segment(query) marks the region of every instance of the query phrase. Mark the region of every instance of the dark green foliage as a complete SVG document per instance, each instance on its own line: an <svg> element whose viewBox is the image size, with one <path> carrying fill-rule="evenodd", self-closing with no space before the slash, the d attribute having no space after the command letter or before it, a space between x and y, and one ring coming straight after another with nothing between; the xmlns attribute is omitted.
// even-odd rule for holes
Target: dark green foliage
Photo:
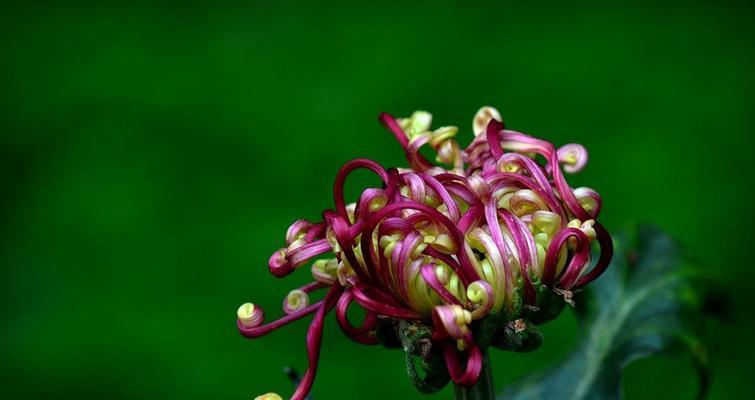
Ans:
<svg viewBox="0 0 755 400"><path fill-rule="evenodd" d="M523 307L522 311L524 318L536 324L541 324L552 320L558 317L563 310L566 303L563 298L545 286L538 283L535 287L537 288L537 304L533 307L531 306Z"/></svg>
<svg viewBox="0 0 755 400"><path fill-rule="evenodd" d="M530 352L539 348L543 340L543 336L537 326L526 320L519 319L514 321L510 321L505 324L504 329L499 331L493 339L492 345L501 350L521 352Z"/></svg>
<svg viewBox="0 0 755 400"><path fill-rule="evenodd" d="M505 388L501 399L525 400L530 399L615 399L622 397L621 380L623 371L632 361L665 353L691 356L699 377L699 397L705 397L708 382L707 353L700 340L702 318L701 299L692 286L692 275L676 244L667 236L655 229L646 227L639 229L630 236L617 240L617 250L612 264L602 277L590 285L588 290L576 299L582 322L577 349L557 365L547 371L523 379Z"/></svg>
<svg viewBox="0 0 755 400"><path fill-rule="evenodd" d="M443 358L443 354L437 346L432 346L430 340L430 331L428 327L420 323L400 321L398 325L398 334L406 354L407 373L411 382L423 393L433 393L445 387L450 378Z"/></svg>
<svg viewBox="0 0 755 400"><path fill-rule="evenodd" d="M279 370L290 363L302 374L306 368L306 319L256 341L242 339L233 324L236 307L247 300L264 306L269 322L281 315L282 296L311 278L305 267L289 280L271 278L266 263L271 253L282 246L286 227L297 218L319 219L322 209L333 207L331 183L340 165L355 157L370 157L388 166L406 166L402 149L376 120L381 110L405 117L417 108L432 111L436 125L458 125L460 144L472 140L471 117L483 104L499 107L508 126L560 144L576 142L588 147L590 160L584 172L567 178L572 186L593 186L604 198L601 222L610 228L635 220L652 221L678 238L734 298L710 307L728 311L727 322L711 321L717 339L709 345L716 376L711 399L752 398L752 335L755 331L751 232L755 162L752 120L755 107L753 2L714 1L440 2L302 2L292 1L172 2L4 2L0 15L0 305L0 397L11 399L251 399L264 392L292 393L291 382ZM321 361L313 391L315 399L422 399L406 376L402 353L350 342L331 315L326 322ZM570 314L542 326L547 338L541 350L523 355L491 350L497 386L553 360L574 334ZM628 397L688 400L689 373L651 362L634 364L624 381ZM379 180L365 172L347 184L348 201ZM449 386L434 397L448 400L454 392ZM662 373L669 380L646 379ZM632 372L642 364L642 379Z"/></svg>

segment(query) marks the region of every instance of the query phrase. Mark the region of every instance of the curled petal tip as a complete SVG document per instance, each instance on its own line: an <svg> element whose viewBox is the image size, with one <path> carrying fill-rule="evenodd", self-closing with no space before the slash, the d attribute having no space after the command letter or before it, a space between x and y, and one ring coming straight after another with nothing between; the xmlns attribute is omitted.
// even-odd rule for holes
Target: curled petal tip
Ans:
<svg viewBox="0 0 755 400"><path fill-rule="evenodd" d="M378 120L382 123L384 123L388 120L390 120L394 119L391 115L385 112L380 112L378 116Z"/></svg>
<svg viewBox="0 0 755 400"><path fill-rule="evenodd" d="M474 195L479 199L484 202L491 198L491 188L487 181L479 174L471 175L467 180L469 187Z"/></svg>
<svg viewBox="0 0 755 400"><path fill-rule="evenodd" d="M338 277L337 273L338 269L338 262L335 258L327 260L323 259L315 261L312 265L311 270L313 278L318 282L328 285L332 285L337 281Z"/></svg>
<svg viewBox="0 0 755 400"><path fill-rule="evenodd" d="M597 218L600 212L602 205L602 201L600 195L594 190L590 188L585 187L582 187L574 189L573 193L580 205L588 215L592 218Z"/></svg>
<svg viewBox="0 0 755 400"><path fill-rule="evenodd" d="M305 308L309 306L310 302L309 296L304 290L296 289L289 292L283 302L283 311L287 314L291 314Z"/></svg>
<svg viewBox="0 0 755 400"><path fill-rule="evenodd" d="M295 241L302 239L307 232L312 226L311 222L304 220L296 220L288 229L286 235L286 242L287 246L291 246Z"/></svg>
<svg viewBox="0 0 755 400"><path fill-rule="evenodd" d="M443 253L448 254L453 254L457 252L458 247L455 241L449 235L445 234L439 234L433 238L433 240L430 244L433 248Z"/></svg>
<svg viewBox="0 0 755 400"><path fill-rule="evenodd" d="M255 397L255 400L282 400L282 399L278 394L274 393L268 393Z"/></svg>
<svg viewBox="0 0 755 400"><path fill-rule="evenodd" d="M477 136L484 132L490 120L493 119L499 121L502 119L500 114L498 110L492 107L488 106L484 106L478 110L474 117L473 122L473 131L475 136Z"/></svg>
<svg viewBox="0 0 755 400"><path fill-rule="evenodd" d="M264 312L262 308L252 303L243 303L239 308L237 312L237 317L241 324L245 327L251 328L259 326L264 322Z"/></svg>
<svg viewBox="0 0 755 400"><path fill-rule="evenodd" d="M585 221L580 225L579 229L583 231L590 241L595 240L597 235L594 227L595 223L596 222L592 219L588 219L590 220Z"/></svg>
<svg viewBox="0 0 755 400"><path fill-rule="evenodd" d="M547 236L552 237L562 226L562 219L560 215L549 211L536 211L532 216L532 224L537 231L545 233Z"/></svg>
<svg viewBox="0 0 755 400"><path fill-rule="evenodd" d="M402 118L397 120L402 129L411 137L417 134L429 131L432 121L432 114L426 111L417 110L408 118Z"/></svg>
<svg viewBox="0 0 755 400"><path fill-rule="evenodd" d="M271 255L268 264L270 272L277 277L281 277L285 276L290 273L292 269L287 259L287 251L284 247Z"/></svg>
<svg viewBox="0 0 755 400"><path fill-rule="evenodd" d="M345 286L349 285L349 282L352 277L356 275L352 267L347 262L343 261L338 264L336 272L338 281L339 281L340 285Z"/></svg>
<svg viewBox="0 0 755 400"><path fill-rule="evenodd" d="M567 144L558 149L557 154L558 161L563 165L564 170L568 173L576 173L583 169L588 160L588 153L584 146L574 143Z"/></svg>
<svg viewBox="0 0 755 400"><path fill-rule="evenodd" d="M518 216L521 217L525 215L531 214L539 210L547 210L547 206L541 197L535 192L529 189L523 189L514 193L509 202L510 209Z"/></svg>
<svg viewBox="0 0 755 400"><path fill-rule="evenodd" d="M470 284L467 289L467 297L475 308L471 313L471 318L476 320L484 317L493 306L493 298L494 294L492 286L487 282L483 280L479 280Z"/></svg>
<svg viewBox="0 0 755 400"><path fill-rule="evenodd" d="M433 318L434 324L437 329L441 329L445 336L449 336L457 340L462 340L470 333L468 325L472 320L472 316L470 312L458 305L444 305L433 307Z"/></svg>
<svg viewBox="0 0 755 400"><path fill-rule="evenodd" d="M432 132L432 138L430 142L431 146L438 147L442 143L449 139L453 138L456 134L458 132L458 128L455 126L445 126L437 129Z"/></svg>

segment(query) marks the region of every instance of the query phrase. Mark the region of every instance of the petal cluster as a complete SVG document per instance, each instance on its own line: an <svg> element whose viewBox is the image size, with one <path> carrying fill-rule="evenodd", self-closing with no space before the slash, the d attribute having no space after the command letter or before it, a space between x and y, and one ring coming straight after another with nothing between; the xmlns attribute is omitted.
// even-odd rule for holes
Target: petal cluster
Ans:
<svg viewBox="0 0 755 400"><path fill-rule="evenodd" d="M432 329L431 344L442 349L449 375L457 385L473 385L478 379L482 362L481 349L470 328L475 321L494 316L507 321L515 321L526 310L535 311L554 296L571 303L571 293L597 278L608 265L612 252L611 238L597 220L601 207L601 197L591 188L570 188L563 174L577 172L585 166L588 157L584 146L569 143L558 149L548 142L504 127L498 110L485 106L473 117L474 140L463 150L455 139L459 128L452 126L431 129L432 115L418 110L409 118L397 119L381 113L380 120L402 145L410 168L385 168L372 160L358 159L346 163L337 174L334 186L334 210L324 210L321 222L295 221L286 232L285 246L270 256L269 269L277 277L284 277L309 264L313 282L290 292L283 301L284 318L265 324L262 309L248 302L239 309L237 325L243 336L258 337L292 321L314 314L307 336L309 367L292 398L303 399L309 393L317 367L324 316L333 309L343 333L359 343L378 344L376 331L380 321L417 321ZM382 182L381 187L367 188L355 202L348 203L344 196L344 185L351 172L360 169L372 171ZM356 326L346 315L354 303L365 310L365 318ZM320 289L328 289L322 301L310 302L310 293ZM426 146L435 151L435 160L429 160L419 151ZM591 261L599 246L599 257Z"/></svg>

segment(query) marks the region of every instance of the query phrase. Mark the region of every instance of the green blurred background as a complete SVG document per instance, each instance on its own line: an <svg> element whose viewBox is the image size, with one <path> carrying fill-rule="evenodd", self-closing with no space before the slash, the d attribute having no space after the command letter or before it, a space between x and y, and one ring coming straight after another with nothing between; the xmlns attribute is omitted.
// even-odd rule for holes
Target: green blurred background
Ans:
<svg viewBox="0 0 755 400"><path fill-rule="evenodd" d="M311 3L243 2L214 5L165 2L121 5L68 3L2 5L0 12L0 285L0 398L248 398L270 390L289 395L293 389L279 368L290 363L302 371L306 365L304 320L257 341L244 340L234 328L235 308L245 301L258 302L274 317L287 290L307 280L307 271L279 281L267 273L267 256L282 245L286 227L298 217L317 219L321 210L332 206L331 185L338 167L351 158L368 157L390 166L404 165L401 149L375 119L380 110L403 116L418 108L433 112L436 124L461 126L463 145L471 139L471 117L482 104L498 106L509 126L562 144L576 140L591 150L588 168L569 182L596 188L604 198L603 222L613 230L634 222L653 222L676 236L711 277L733 294L728 320L707 321L714 374L712 399L742 398L753 390L750 310L753 306L751 251L753 159L753 15L746 3L571 3L562 5L438 2L368 5ZM315 399L387 399L421 398L405 377L402 353L350 343L331 319L327 322L319 373L314 388ZM694 374L686 359L658 358L630 366L624 385L627 398L691 398L695 390ZM530 355L494 354L494 371L498 386L554 361L573 344L576 319L571 311L545 328L546 344ZM374 181L365 173L349 183L350 196ZM448 390L433 398L451 398Z"/></svg>

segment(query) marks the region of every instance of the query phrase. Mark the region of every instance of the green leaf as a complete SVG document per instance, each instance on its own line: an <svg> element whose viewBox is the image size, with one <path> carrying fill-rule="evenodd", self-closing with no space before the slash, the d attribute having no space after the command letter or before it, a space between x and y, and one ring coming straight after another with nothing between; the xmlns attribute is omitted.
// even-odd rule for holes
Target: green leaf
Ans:
<svg viewBox="0 0 755 400"><path fill-rule="evenodd" d="M624 368L636 360L655 356L659 354L690 354L699 376L699 397L704 397L708 387L707 356L699 338L702 324L701 300L691 284L693 276L675 242L654 228L644 227L621 239L615 240L616 250L612 264L604 274L576 299L581 323L578 348L554 367L541 373L526 377L505 388L500 399L524 400L529 399L621 399L621 379Z"/></svg>
<svg viewBox="0 0 755 400"><path fill-rule="evenodd" d="M430 329L422 323L402 321L398 325L398 336L406 354L407 373L410 380L420 392L427 394L437 392L446 386L450 378L443 356L438 348L433 348L430 341Z"/></svg>

